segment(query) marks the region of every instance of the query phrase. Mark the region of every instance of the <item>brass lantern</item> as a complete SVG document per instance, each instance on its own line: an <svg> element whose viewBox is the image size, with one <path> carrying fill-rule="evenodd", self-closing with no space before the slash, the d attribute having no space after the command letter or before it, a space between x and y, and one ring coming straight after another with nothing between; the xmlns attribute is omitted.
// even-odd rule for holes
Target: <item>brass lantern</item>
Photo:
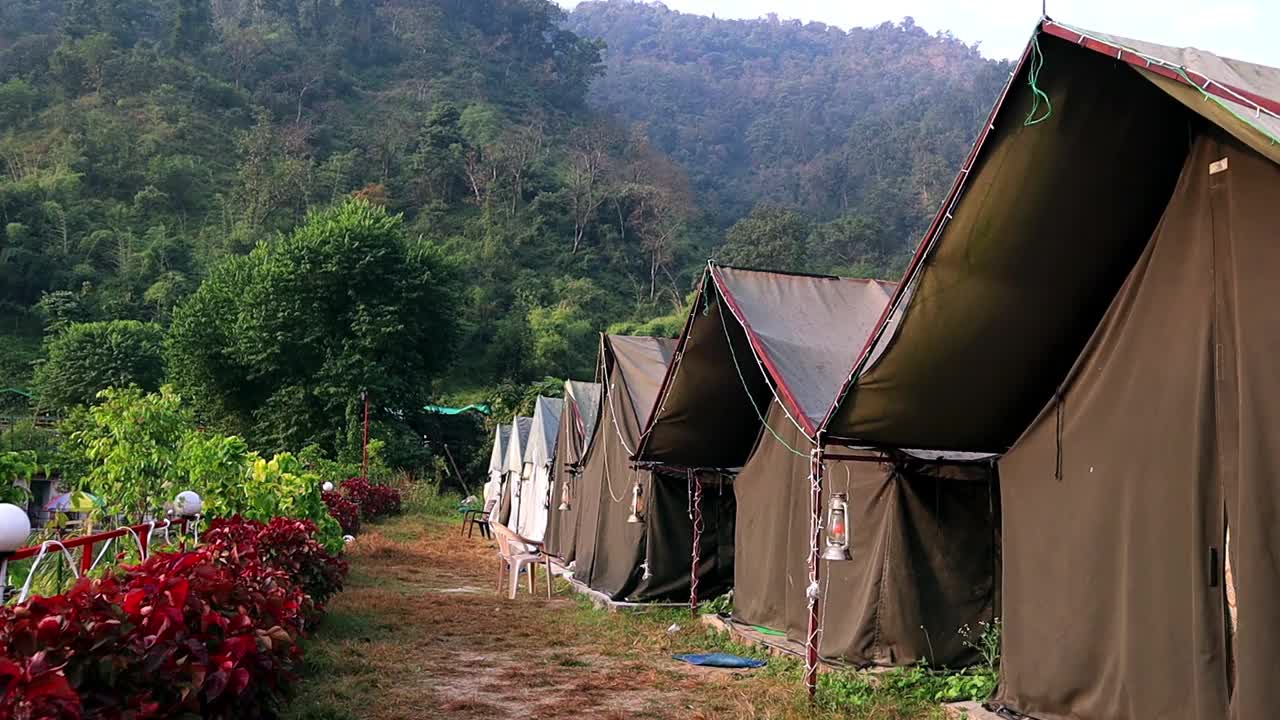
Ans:
<svg viewBox="0 0 1280 720"><path fill-rule="evenodd" d="M644 512L644 500L640 482L637 478L633 488L633 494L631 506L631 512L628 518L627 522L633 524L641 522Z"/></svg>
<svg viewBox="0 0 1280 720"><path fill-rule="evenodd" d="M825 549L822 555L823 559L831 561L846 561L851 560L851 556L848 529L848 517L847 494L843 493L835 493L831 496L828 517Z"/></svg>
<svg viewBox="0 0 1280 720"><path fill-rule="evenodd" d="M571 507L571 497L569 485L569 479L566 477L561 486L561 500L557 510L564 511L568 511Z"/></svg>

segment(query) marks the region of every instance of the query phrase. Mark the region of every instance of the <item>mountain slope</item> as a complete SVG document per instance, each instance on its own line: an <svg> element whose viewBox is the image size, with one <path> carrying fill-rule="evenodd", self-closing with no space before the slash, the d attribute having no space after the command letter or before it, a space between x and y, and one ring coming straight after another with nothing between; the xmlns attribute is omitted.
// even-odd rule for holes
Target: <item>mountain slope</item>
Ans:
<svg viewBox="0 0 1280 720"><path fill-rule="evenodd" d="M775 17L748 21L718 19L672 11L662 5L620 0L600 0L577 5L567 23L575 33L607 42L605 76L593 84L591 99L598 107L645 127L654 144L687 169L699 198L722 226L735 221L761 202L796 208L821 221L852 214L874 220L899 248L913 244L934 211L1011 68L1007 63L984 60L976 49L946 35L931 36L910 21L845 31L818 23L780 22Z"/></svg>

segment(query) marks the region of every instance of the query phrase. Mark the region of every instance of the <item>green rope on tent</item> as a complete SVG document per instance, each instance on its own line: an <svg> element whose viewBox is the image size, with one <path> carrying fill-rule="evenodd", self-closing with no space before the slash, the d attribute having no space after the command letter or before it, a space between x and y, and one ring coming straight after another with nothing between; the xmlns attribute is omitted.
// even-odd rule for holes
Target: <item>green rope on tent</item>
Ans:
<svg viewBox="0 0 1280 720"><path fill-rule="evenodd" d="M1031 109L1024 121L1024 126L1032 126L1047 120L1052 114L1052 105L1048 94L1039 88L1038 83L1039 76L1044 64L1044 57L1039 44L1037 35L1032 42L1032 54L1028 74L1028 83L1033 93L1033 101ZM1037 115L1041 110L1042 102L1044 106L1042 114Z"/></svg>
<svg viewBox="0 0 1280 720"><path fill-rule="evenodd" d="M1213 102L1236 119L1266 137L1273 145L1280 144L1280 140L1268 131L1237 112L1220 98L1206 90L1190 78L1184 67L1175 65L1175 70L1186 83L1200 92L1204 100Z"/></svg>
<svg viewBox="0 0 1280 720"><path fill-rule="evenodd" d="M790 446L769 424L764 416L756 405L738 361L732 339L729 334L723 312L720 312L720 319L726 340L737 375L748 398L749 404L766 430L771 434L776 441L793 454L802 457L809 457L809 453L798 450Z"/></svg>

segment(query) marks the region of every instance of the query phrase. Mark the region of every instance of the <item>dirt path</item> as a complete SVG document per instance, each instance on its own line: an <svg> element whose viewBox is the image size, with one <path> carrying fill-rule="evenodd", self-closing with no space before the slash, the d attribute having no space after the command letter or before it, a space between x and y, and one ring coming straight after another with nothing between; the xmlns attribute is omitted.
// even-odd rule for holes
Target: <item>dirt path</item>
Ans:
<svg viewBox="0 0 1280 720"><path fill-rule="evenodd" d="M490 542L460 538L457 525L408 516L371 528L350 549L352 573L347 590L331 603L330 613L307 646L307 665L299 695L285 716L297 720L416 720L424 718L475 720L574 718L624 719L793 718L861 717L865 716L813 711L803 701L797 664L773 659L768 667L757 671L700 670L671 660L672 653L711 648L738 650L677 609L640 614L600 612L559 584L554 600L546 601L544 585L533 597L523 590L513 602L495 595L496 563ZM897 714L866 717L917 717ZM673 622L682 629L667 632Z"/></svg>
<svg viewBox="0 0 1280 720"><path fill-rule="evenodd" d="M298 718L401 720L443 717L460 718L708 718L696 709L708 703L693 690L707 683L732 682L733 672L720 681L685 669L652 644L651 631L627 636L592 620L597 611L587 609L559 584L555 598L547 602L543 585L534 597L523 591L511 602L495 595L496 565L490 543L460 538L456 526L402 518L364 534L350 552L353 570L348 589L332 603L331 614L308 647L308 679L291 713ZM639 624L614 615L599 620L624 620L618 626L652 625L656 617Z"/></svg>

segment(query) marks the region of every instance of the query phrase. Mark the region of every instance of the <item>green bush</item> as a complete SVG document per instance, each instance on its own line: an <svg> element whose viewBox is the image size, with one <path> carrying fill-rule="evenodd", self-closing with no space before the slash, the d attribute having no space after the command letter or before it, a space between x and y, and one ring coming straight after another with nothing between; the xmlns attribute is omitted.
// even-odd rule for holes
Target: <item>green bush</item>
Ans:
<svg viewBox="0 0 1280 720"><path fill-rule="evenodd" d="M86 470L73 481L77 488L93 494L103 509L137 520L148 514L156 514L181 491L192 490L201 495L207 516L226 517L237 515L265 522L277 517L312 520L318 528L318 537L331 552L341 549L343 535L321 499L321 479L290 453L281 453L268 460L250 451L242 439L199 430L180 398L168 388L148 395L134 388L103 391L98 405L64 423L74 448L82 454Z"/></svg>
<svg viewBox="0 0 1280 720"><path fill-rule="evenodd" d="M145 391L156 391L164 379L163 331L158 325L128 320L115 320L106 322L74 323L48 341L46 346L47 358L37 369L34 378L34 386L41 406L52 409L92 404L99 393L107 388L136 386Z"/></svg>

